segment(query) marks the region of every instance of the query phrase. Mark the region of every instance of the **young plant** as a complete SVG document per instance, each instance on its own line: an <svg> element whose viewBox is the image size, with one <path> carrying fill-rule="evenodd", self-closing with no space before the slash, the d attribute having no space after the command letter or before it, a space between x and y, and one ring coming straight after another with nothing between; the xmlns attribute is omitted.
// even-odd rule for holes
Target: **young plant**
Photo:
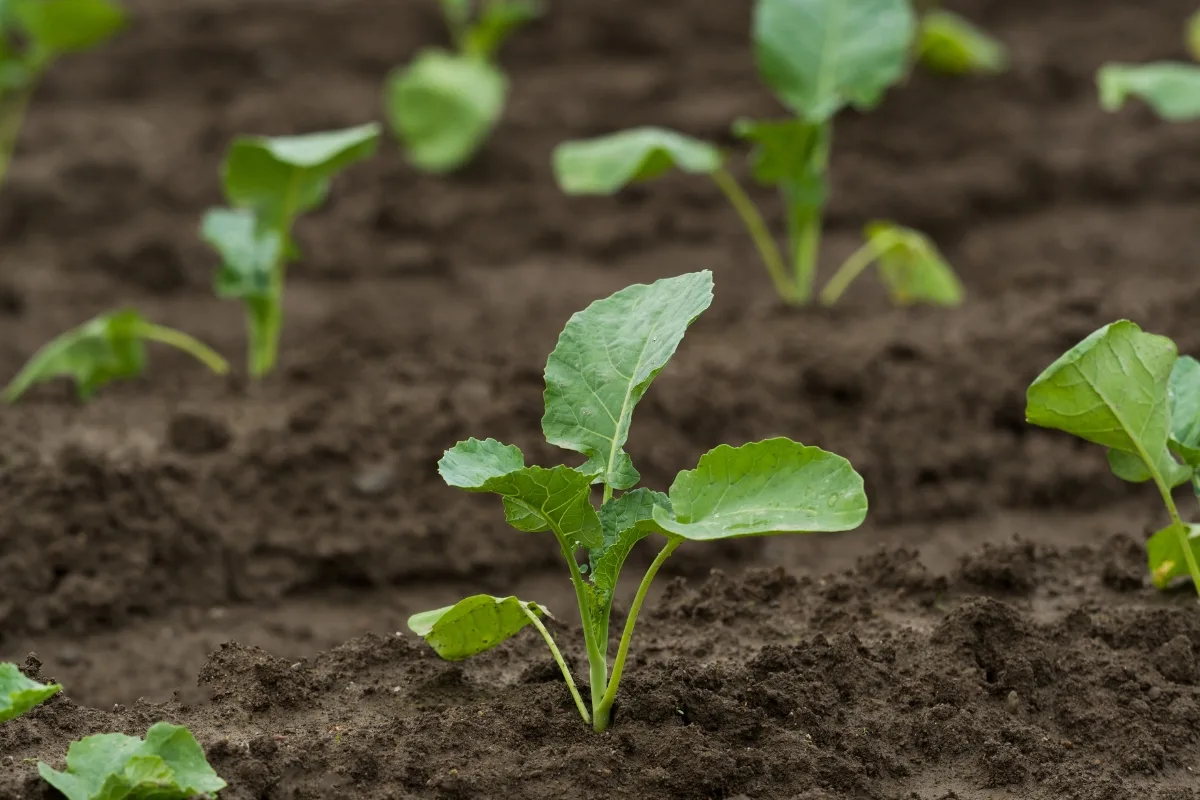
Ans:
<svg viewBox="0 0 1200 800"><path fill-rule="evenodd" d="M938 8L932 8L922 13L917 40L916 53L918 63L933 72L950 75L983 74L997 74L1006 71L1009 65L1008 54L1003 44L968 20L952 12Z"/></svg>
<svg viewBox="0 0 1200 800"><path fill-rule="evenodd" d="M635 626L651 582L666 559L683 543L794 532L834 532L857 528L868 510L862 479L844 458L782 437L736 447L721 445L701 457L696 469L680 472L667 494L635 487L641 477L624 449L635 406L678 347L688 327L712 301L712 274L706 271L626 288L572 316L547 361L542 428L549 443L587 456L582 466L526 466L520 449L490 439L462 441L445 453L438 470L450 486L500 495L508 523L521 532L553 532L566 563L580 610L590 678L590 707L581 697L565 660L540 618L548 613L542 605L513 597L471 596L454 605L412 616L408 625L444 659L457 660L488 650L531 624L547 642L582 718L600 732L608 727ZM610 671L608 659L611 608L621 568L635 544L654 533L665 539L635 593ZM593 507L592 486L603 486L600 509Z"/></svg>
<svg viewBox="0 0 1200 800"><path fill-rule="evenodd" d="M442 9L457 53L434 48L423 50L412 63L391 73L385 88L385 105L388 121L415 166L427 172L442 173L453 171L470 160L498 122L504 108L508 85L507 78L495 63L500 46L516 29L543 14L543 5L536 0L441 0Z"/></svg>
<svg viewBox="0 0 1200 800"><path fill-rule="evenodd" d="M41 76L60 56L89 49L112 36L124 25L125 17L121 10L108 0L0 0L0 183L4 179L12 158L26 112Z"/></svg>
<svg viewBox="0 0 1200 800"><path fill-rule="evenodd" d="M1139 65L1113 63L1104 65L1096 74L1101 106L1107 111L1116 111L1123 107L1128 98L1136 97L1151 107L1165 121L1187 121L1200 119L1200 66L1188 62L1162 61ZM1188 21L1185 34L1186 45L1193 58L1200 60L1200 11Z"/></svg>
<svg viewBox="0 0 1200 800"><path fill-rule="evenodd" d="M1147 544L1149 572L1156 587L1163 588L1180 576L1190 576L1200 594L1200 525L1183 522L1172 496L1172 489L1189 482L1200 497L1200 361L1179 354L1171 339L1142 331L1136 324L1123 320L1101 327L1050 365L1028 388L1026 416L1031 424L1061 430L1106 447L1111 470L1119 479L1137 483L1153 481L1166 507L1171 523L1153 535Z"/></svg>
<svg viewBox="0 0 1200 800"><path fill-rule="evenodd" d="M217 295L243 301L247 314L249 371L256 379L265 376L276 364L282 325L282 306L286 265L300 254L291 232L297 216L320 206L328 195L333 177L349 166L374 154L378 144L380 125L373 123L349 129L291 137L240 137L234 140L223 166L224 192L230 208L209 209L202 222L201 237L217 250L222 260L214 283Z"/></svg>
<svg viewBox="0 0 1200 800"><path fill-rule="evenodd" d="M62 687L58 684L43 685L26 677L14 663L0 663L0 722L5 722L22 715L61 691Z"/></svg>
<svg viewBox="0 0 1200 800"><path fill-rule="evenodd" d="M828 193L827 172L836 113L849 105L864 111L878 104L887 88L904 77L915 31L915 18L909 0L757 0L754 18L754 38L760 76L795 117L768 121L738 120L733 127L734 135L750 143L752 172L758 183L779 189L785 206L788 259L783 256L756 206L724 165L725 155L713 144L660 128L640 128L594 139L561 143L554 152L554 169L560 188L569 195L611 195L632 183L653 179L673 168L687 173L708 175L724 193L744 223L781 298L798 305L811 301L816 277L823 215ZM914 280L892 295L895 300L951 305L961 301L962 285L941 257L927 257L933 246L922 247L921 258L911 259L911 248L883 246L915 241L907 230L891 225L892 234L878 237L886 223L877 223L868 230L868 246L851 258L832 279L835 286L847 282L845 274L862 272L861 260L908 260L904 268L893 273ZM828 291L823 300L833 302L842 292Z"/></svg>
<svg viewBox="0 0 1200 800"><path fill-rule="evenodd" d="M13 403L33 385L61 377L69 377L75 381L80 399L87 400L102 386L114 380L136 377L143 372L147 364L146 342L150 341L168 345L188 353L219 375L228 372L228 363L219 354L185 333L147 321L136 311L129 309L103 314L58 336L38 350L6 388L4 398L6 402Z"/></svg>
<svg viewBox="0 0 1200 800"><path fill-rule="evenodd" d="M58 772L45 763L37 764L41 777L69 800L118 800L122 798L143 798L157 800L185 800L192 797L215 794L227 786L210 766L200 745L185 727L160 722L150 727L144 739L117 733L93 735L72 743L68 751L66 772Z"/></svg>

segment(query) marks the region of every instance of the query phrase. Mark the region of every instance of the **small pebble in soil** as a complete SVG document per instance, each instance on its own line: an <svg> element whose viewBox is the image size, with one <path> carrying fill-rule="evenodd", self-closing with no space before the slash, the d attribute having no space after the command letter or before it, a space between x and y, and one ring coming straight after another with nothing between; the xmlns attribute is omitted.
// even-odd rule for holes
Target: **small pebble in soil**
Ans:
<svg viewBox="0 0 1200 800"><path fill-rule="evenodd" d="M1015 714L1019 711L1020 703L1018 694L1014 689L1008 693L1005 702L1005 707L1009 714Z"/></svg>
<svg viewBox="0 0 1200 800"><path fill-rule="evenodd" d="M1153 701L1158 700L1162 695L1162 689L1156 686L1152 686L1149 690L1147 694L1148 698Z"/></svg>

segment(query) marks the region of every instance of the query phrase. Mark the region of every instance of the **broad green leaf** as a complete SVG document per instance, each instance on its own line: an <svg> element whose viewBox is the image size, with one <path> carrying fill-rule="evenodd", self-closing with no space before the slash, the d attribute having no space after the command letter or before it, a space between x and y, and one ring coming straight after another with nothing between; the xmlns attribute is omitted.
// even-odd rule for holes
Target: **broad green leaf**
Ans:
<svg viewBox="0 0 1200 800"><path fill-rule="evenodd" d="M1193 59L1200 61L1200 11L1196 11L1188 20L1186 26L1186 43L1188 51Z"/></svg>
<svg viewBox="0 0 1200 800"><path fill-rule="evenodd" d="M652 532L637 526L653 518L653 508L660 507L668 511L672 508L667 494L643 488L639 488L624 494L601 507L599 514L603 533L603 546L591 552L591 583L611 594L617 583L621 567L636 543Z"/></svg>
<svg viewBox="0 0 1200 800"><path fill-rule="evenodd" d="M655 178L673 168L692 174L711 174L722 166L723 158L717 147L706 142L673 131L651 127L642 127L596 138L561 143L555 149L553 158L555 176L560 188L569 195L612 195L629 184Z"/></svg>
<svg viewBox="0 0 1200 800"><path fill-rule="evenodd" d="M711 540L785 533L846 531L858 527L865 518L868 506L862 479L846 459L815 447L807 447L783 437L735 447L721 445L702 456L696 469L679 473L669 492L671 510L655 506L651 528L671 536L694 540Z"/></svg>
<svg viewBox="0 0 1200 800"><path fill-rule="evenodd" d="M1143 100L1162 118L1169 121L1186 121L1200 118L1200 66L1184 63L1159 62L1141 65L1108 64L1102 67L1097 75L1101 106L1108 111L1115 111L1121 108L1130 96Z"/></svg>
<svg viewBox="0 0 1200 800"><path fill-rule="evenodd" d="M111 37L125 25L125 16L121 9L108 0L13 0L12 14L32 43L36 54L34 59L43 60L61 54L85 50Z"/></svg>
<svg viewBox="0 0 1200 800"><path fill-rule="evenodd" d="M878 103L886 89L903 77L917 23L909 0L757 0L753 26L757 62L761 76L785 106L809 123L826 122L847 104L866 110Z"/></svg>
<svg viewBox="0 0 1200 800"><path fill-rule="evenodd" d="M876 222L866 226L865 235L876 251L880 275L892 301L898 305L907 305L918 302L947 306L959 305L963 300L964 290L960 280L932 242L920 232L888 222Z"/></svg>
<svg viewBox="0 0 1200 800"><path fill-rule="evenodd" d="M1169 381L1169 410L1171 422L1170 445L1172 450L1187 464L1193 468L1200 468L1200 362L1189 356L1180 356L1174 364Z"/></svg>
<svg viewBox="0 0 1200 800"><path fill-rule="evenodd" d="M222 260L215 282L216 293L221 297L244 298L266 298L273 296L272 275L281 259L284 239L278 230L263 230L259 225L253 210L216 208L205 212L200 236L218 252Z"/></svg>
<svg viewBox="0 0 1200 800"><path fill-rule="evenodd" d="M544 12L544 5L536 0L488 0L483 6L477 22L469 28L462 45L467 53L485 59L492 58L507 38L518 28L542 16Z"/></svg>
<svg viewBox="0 0 1200 800"><path fill-rule="evenodd" d="M1160 589L1167 588L1176 578L1189 576L1189 570L1180 535L1180 530L1176 525L1172 524L1154 534L1146 543L1148 566L1153 584ZM1200 563L1200 525L1184 524L1183 529L1187 536L1187 540L1196 559Z"/></svg>
<svg viewBox="0 0 1200 800"><path fill-rule="evenodd" d="M527 609L539 617L546 612L544 608L535 603L520 600L514 596L500 598L487 595L477 595L466 598L451 606L416 614L409 618L408 627L416 634L424 638L441 658L451 661L461 660L490 649L515 635L532 622L523 609Z"/></svg>
<svg viewBox="0 0 1200 800"><path fill-rule="evenodd" d="M370 157L377 150L380 128L375 122L353 128L298 136L272 138L252 136L238 137L232 144L223 167L224 192L232 206L257 210L260 226L282 228L293 216L317 207L327 195L332 177L354 163Z"/></svg>
<svg viewBox="0 0 1200 800"><path fill-rule="evenodd" d="M640 479L622 445L627 441L633 410L653 381L676 350L689 326L712 302L712 273L704 271L661 280L649 285L633 285L597 302L570 318L547 362L543 431L549 443L587 455L588 461L581 469L615 489L629 489Z"/></svg>
<svg viewBox="0 0 1200 800"><path fill-rule="evenodd" d="M41 762L38 766L40 776L70 800L135 800L182 800L199 795L215 794L227 786L208 765L202 748L186 728L161 721L150 728L144 740L118 733L90 736L71 744L67 757L67 771L59 772Z"/></svg>
<svg viewBox="0 0 1200 800"><path fill-rule="evenodd" d="M524 468L524 459L519 447L502 444L494 439L479 440L472 438L457 444L445 453L439 464L439 472L448 485L475 491L483 491L488 482Z"/></svg>
<svg viewBox="0 0 1200 800"><path fill-rule="evenodd" d="M62 687L58 684L43 685L26 677L14 663L0 663L0 722L11 720L27 712L61 691Z"/></svg>
<svg viewBox="0 0 1200 800"><path fill-rule="evenodd" d="M1008 56L1005 48L999 41L963 17L945 10L932 10L924 15L921 19L917 50L919 61L927 68L938 73L956 75L979 73L999 73L1008 69Z"/></svg>
<svg viewBox="0 0 1200 800"><path fill-rule="evenodd" d="M1153 475L1150 469L1138 455L1114 449L1108 449L1107 456L1111 471L1120 479L1133 483L1142 483L1152 479Z"/></svg>
<svg viewBox="0 0 1200 800"><path fill-rule="evenodd" d="M393 73L385 89L385 104L388 121L415 166L428 172L443 173L456 169L469 161L485 140L501 117L507 92L507 80L503 73L483 59L468 55L459 55L437 50L425 50L409 65Z"/></svg>
<svg viewBox="0 0 1200 800"><path fill-rule="evenodd" d="M1092 442L1138 457L1167 486L1176 485L1186 470L1174 461L1168 450L1168 381L1178 353L1172 340L1144 332L1130 321L1119 321L1098 329L1055 361L1032 383L1027 392L1026 418L1030 423L1067 432Z"/></svg>
<svg viewBox="0 0 1200 800"><path fill-rule="evenodd" d="M825 145L826 130L824 125L813 125L797 119L764 121L744 120L735 121L733 130L736 136L754 144L750 157L754 176L757 182L766 186L777 186L783 189L790 206L798 204L808 208L819 208L824 205L827 195L827 185L820 162Z"/></svg>

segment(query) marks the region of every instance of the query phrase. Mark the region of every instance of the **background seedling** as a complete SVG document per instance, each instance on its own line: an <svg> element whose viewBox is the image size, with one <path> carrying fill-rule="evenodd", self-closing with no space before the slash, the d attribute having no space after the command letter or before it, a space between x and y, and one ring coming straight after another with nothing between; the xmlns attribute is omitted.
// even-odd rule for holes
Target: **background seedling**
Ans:
<svg viewBox="0 0 1200 800"><path fill-rule="evenodd" d="M1185 62L1162 61L1139 65L1113 63L1104 65L1096 74L1102 108L1108 111L1120 110L1130 97L1138 98L1147 104L1165 121L1186 121L1200 119L1200 66ZM1200 60L1200 11L1188 21L1185 31L1185 42L1193 58Z"/></svg>
<svg viewBox="0 0 1200 800"><path fill-rule="evenodd" d="M571 195L611 195L629 184L654 178L672 169L711 176L741 217L780 296L791 303L804 304L812 299L819 253L823 215L828 196L827 171L836 114L848 106L867 111L880 101L886 89L904 77L917 24L909 0L758 0L754 17L754 40L760 76L795 117L773 121L739 120L734 123L733 134L751 144L751 167L757 183L778 189L785 205L788 254L786 260L754 203L724 165L725 156L715 145L660 128L641 128L594 139L562 143L554 153L555 174L562 190ZM843 265L822 297L832 303L868 264L877 261L882 265L893 301L951 305L961 301L961 283L927 240L915 232L882 222L868 228L868 246Z"/></svg>
<svg viewBox="0 0 1200 800"><path fill-rule="evenodd" d="M113 800L117 798L152 798L156 800L185 800L194 796L215 794L227 785L208 764L201 746L185 727L159 722L149 729L144 740L119 733L94 735L72 743L68 750L66 771L60 772L43 763L38 764L40 776L69 800Z"/></svg>
<svg viewBox="0 0 1200 800"><path fill-rule="evenodd" d="M1200 363L1187 356L1179 357L1175 343L1165 337L1143 332L1135 323L1122 320L1097 330L1050 365L1028 388L1026 415L1029 423L1070 433L1108 448L1109 465L1116 476L1131 483L1153 481L1167 509L1171 524L1154 534L1147 544L1149 568L1154 584L1162 589L1179 576L1190 575L1200 594L1200 526L1183 522L1170 491L1189 481L1200 496Z"/></svg>
<svg viewBox="0 0 1200 800"><path fill-rule="evenodd" d="M546 364L543 427L547 442L586 456L583 466L528 467L520 450L492 439L460 441L441 458L438 471L450 486L500 495L508 523L521 532L553 532L569 569L581 617L589 665L590 711L542 618L547 612L543 606L513 597L471 596L454 605L412 616L408 626L447 660L459 660L489 649L532 624L546 640L582 718L600 732L607 728L638 615L658 569L681 543L794 532L847 531L860 525L868 511L862 480L845 458L780 437L735 448L724 444L702 456L696 469L680 472L667 494L635 487L641 478L625 450L634 408L675 351L689 326L712 302L712 273L700 272L628 288L595 303L569 320ZM634 544L655 533L666 539L636 591L610 672L608 663L610 612L620 571ZM601 507L592 506L592 486L603 485Z"/></svg>
<svg viewBox="0 0 1200 800"><path fill-rule="evenodd" d="M58 684L44 685L32 680L24 675L16 665L11 663L0 663L0 722L9 721L27 712L61 691L62 687Z"/></svg>
<svg viewBox="0 0 1200 800"><path fill-rule="evenodd" d="M296 217L321 205L329 192L333 177L350 165L375 154L381 128L373 123L349 129L291 137L240 137L233 142L223 167L224 192L231 207L208 210L201 228L201 237L216 249L222 260L214 285L218 296L241 300L246 306L248 335L248 369L255 378L265 376L276 364L282 325L282 309L286 264L300 255L291 233Z"/></svg>
<svg viewBox="0 0 1200 800"><path fill-rule="evenodd" d="M101 315L58 336L40 349L9 384L4 393L6 402L15 402L30 386L61 377L69 377L75 381L79 397L86 401L102 386L110 381L135 377L142 373L147 363L146 341L150 341L168 345L188 353L220 375L228 372L228 363L220 355L189 335L176 330L149 322L134 310L122 310Z"/></svg>
<svg viewBox="0 0 1200 800"><path fill-rule="evenodd" d="M997 74L1007 70L1009 63L1006 48L992 36L963 17L940 8L929 8L921 16L916 48L918 63L933 72L951 75L980 74Z"/></svg>
<svg viewBox="0 0 1200 800"><path fill-rule="evenodd" d="M437 173L453 171L469 161L489 135L503 113L508 83L506 77L496 64L497 51L512 32L543 13L543 5L535 0L441 0L442 9L457 53L434 48L422 51L411 64L392 72L385 89L385 107L390 126L406 150L411 162L421 170Z"/></svg>
<svg viewBox="0 0 1200 800"><path fill-rule="evenodd" d="M0 183L7 173L28 106L41 76L62 55L86 50L109 38L123 26L125 18L120 8L107 0L1 0L0 5Z"/></svg>

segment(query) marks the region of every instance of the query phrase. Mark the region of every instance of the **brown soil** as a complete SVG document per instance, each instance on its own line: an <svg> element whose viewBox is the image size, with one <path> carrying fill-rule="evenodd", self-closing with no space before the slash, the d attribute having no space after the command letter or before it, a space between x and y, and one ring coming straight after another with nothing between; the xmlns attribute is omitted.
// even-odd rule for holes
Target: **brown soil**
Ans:
<svg viewBox="0 0 1200 800"><path fill-rule="evenodd" d="M862 222L883 216L929 231L961 272L971 297L960 310L895 309L866 281L833 312L780 308L733 213L704 181L673 178L611 199L564 200L553 185L548 156L558 140L654 123L725 141L732 118L780 113L756 82L747 36L750 1L563 2L505 51L514 91L506 119L477 162L449 180L416 175L393 146L340 179L328 206L298 226L306 258L290 272L282 369L262 385L215 379L180 355L156 351L148 374L80 407L67 386L42 387L0 415L0 658L35 652L70 695L0 729L0 799L46 796L28 759L60 760L70 739L107 729L139 731L163 716L192 725L237 798L575 797L589 791L636 798L1200 798L1200 614L1188 594L1156 595L1143 578L1141 541L1161 518L1153 492L1117 483L1094 448L1023 424L1023 387L1059 352L1102 323L1128 316L1200 352L1197 126L1161 124L1141 108L1110 116L1097 110L1092 75L1102 61L1183 57L1180 30L1191 0L1159 0L1152 11L1118 0L976 0L955 5L1012 44L1015 68L1000 79L945 80L918 74L869 116L839 119L826 264L850 252ZM130 303L237 356L244 345L239 308L211 297L212 256L194 235L202 209L219 201L216 166L236 132L289 133L355 124L377 116L386 71L442 35L434 4L343 0L129 0L136 24L109 48L61 63L40 91L0 202L0 374L11 374L45 339L99 311ZM578 661L569 590L548 541L507 531L495 501L446 489L433 468L442 449L471 434L513 441L542 464L562 459L540 440L541 367L568 315L618 287L704 267L715 271L718 297L639 408L629 449L648 484L660 488L712 446L782 434L847 455L865 476L873 513L861 532L681 550L639 634L613 731L596 737L580 724L539 640L529 634L463 666L442 663L401 630L408 614L476 591L519 592L559 611L560 644Z"/></svg>

